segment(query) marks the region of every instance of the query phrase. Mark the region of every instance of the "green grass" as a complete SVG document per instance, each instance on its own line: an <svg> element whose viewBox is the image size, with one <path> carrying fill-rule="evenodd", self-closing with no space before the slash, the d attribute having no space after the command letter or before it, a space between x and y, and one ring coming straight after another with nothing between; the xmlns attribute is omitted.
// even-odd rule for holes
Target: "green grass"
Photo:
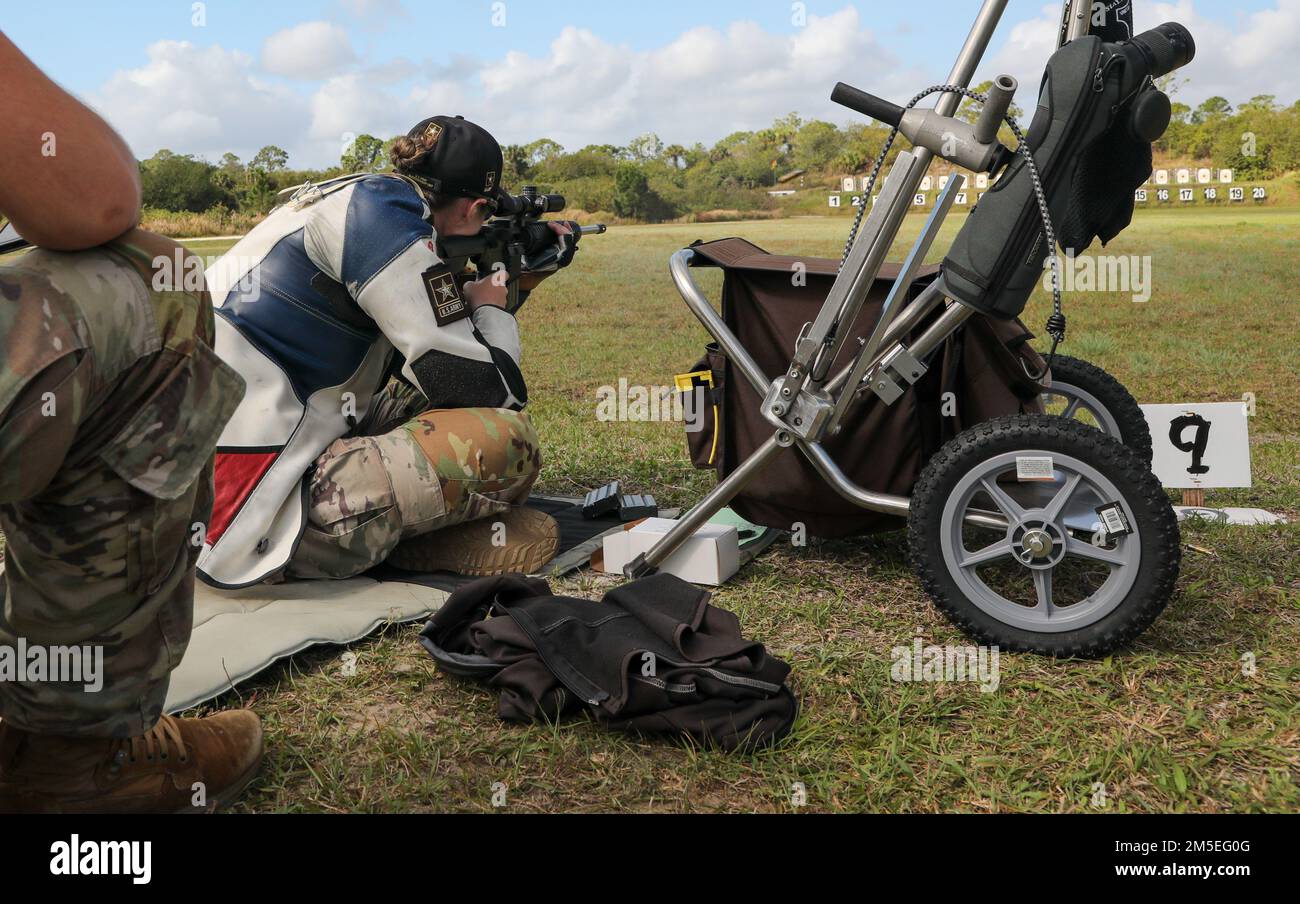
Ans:
<svg viewBox="0 0 1300 904"><path fill-rule="evenodd" d="M792 809L791 787L803 783L809 810L1089 811L1096 784L1104 785L1110 811L1297 811L1300 803L1300 525L1271 528L1185 527L1185 560L1178 593L1163 617L1133 648L1102 662L1067 662L1004 654L996 694L963 684L903 684L890 681L890 650L920 634L931 643L962 643L960 635L935 612L909 571L901 535L772 550L716 595L717 603L738 613L747 631L789 662L803 711L792 737L777 750L741 757L612 735L585 721L521 728L497 720L494 694L438 673L417 644L417 628L394 628L355 646L357 676L340 677L340 649L312 650L250 682L216 706L251 705L267 721L269 754L262 777L239 806L246 810L491 810L494 784L504 783L511 811L780 811ZM1067 297L1071 329L1066 351L1110 369L1144 402L1227 401L1255 392L1254 489L1211 492L1210 503L1254 505L1300 517L1300 386L1294 250L1300 211L1145 212L1105 253L1153 256L1153 299L1140 305L1117 293ZM845 220L804 219L757 223L625 228L585 241L576 265L537 292L522 316L526 371L547 459L542 490L577 494L615 477L672 505L689 504L711 481L689 466L681 430L664 424L600 424L594 416L597 388L619 381L662 386L698 359L706 338L679 300L666 273L667 256L694 240L741 234L772 251L835 256L844 238ZM588 575L563 584L564 592L599 596L611 580ZM1044 321L1050 302L1040 290L1024 319L1034 327ZM1242 673L1246 653L1258 664L1253 677ZM220 254L225 245L197 244L204 254ZM716 297L716 275L701 276Z"/></svg>

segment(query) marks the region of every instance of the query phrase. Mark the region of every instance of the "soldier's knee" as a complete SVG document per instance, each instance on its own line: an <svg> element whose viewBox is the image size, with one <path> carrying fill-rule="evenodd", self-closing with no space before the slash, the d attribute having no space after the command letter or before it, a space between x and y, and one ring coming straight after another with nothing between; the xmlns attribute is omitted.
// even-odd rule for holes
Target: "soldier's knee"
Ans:
<svg viewBox="0 0 1300 904"><path fill-rule="evenodd" d="M540 439L528 414L504 409L475 408L426 411L403 428L415 441L442 478L455 480L512 480L535 477L541 469Z"/></svg>

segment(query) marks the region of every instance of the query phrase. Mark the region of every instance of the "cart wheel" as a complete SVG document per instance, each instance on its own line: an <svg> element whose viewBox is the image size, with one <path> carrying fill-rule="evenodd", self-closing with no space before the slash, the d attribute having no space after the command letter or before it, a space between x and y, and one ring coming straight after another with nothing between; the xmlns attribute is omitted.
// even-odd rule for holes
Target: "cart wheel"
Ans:
<svg viewBox="0 0 1300 904"><path fill-rule="evenodd" d="M1161 485L1137 453L1085 424L1046 415L1002 417L966 431L944 447L926 467L915 488L908 522L912 564L928 594L956 625L978 640L1008 650L1059 656L1102 657L1134 639L1155 620L1168 602L1180 569L1180 536L1176 518Z"/></svg>
<svg viewBox="0 0 1300 904"><path fill-rule="evenodd" d="M1053 362L1050 388L1041 396L1046 413L1080 421L1116 438L1142 456L1149 466L1152 460L1152 443L1148 424L1137 402L1123 385L1103 369L1080 359L1058 355Z"/></svg>

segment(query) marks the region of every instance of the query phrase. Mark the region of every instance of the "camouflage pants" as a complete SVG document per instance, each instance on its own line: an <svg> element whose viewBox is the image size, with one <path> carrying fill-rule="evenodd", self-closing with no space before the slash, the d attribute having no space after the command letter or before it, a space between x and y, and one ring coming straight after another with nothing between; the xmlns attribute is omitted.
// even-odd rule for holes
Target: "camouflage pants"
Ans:
<svg viewBox="0 0 1300 904"><path fill-rule="evenodd" d="M178 665L189 641L197 553L192 531L208 519L212 504L212 453L220 431L242 396L243 382L210 351L213 325L210 301L201 287L176 288L167 274L149 275L157 261L183 254L175 243L136 231L105 248L73 254L34 250L0 268L0 526L6 538L0 621L0 665L26 651L27 670L0 669L0 718L27 731L54 735L135 736L151 728L161 715L170 672ZM82 671L36 672L31 651L42 650L50 663L59 655L65 667L79 659Z"/></svg>
<svg viewBox="0 0 1300 904"><path fill-rule="evenodd" d="M287 574L291 577L307 579L336 579L356 576L383 562L401 541L499 513L526 499L540 472L539 440L527 414L508 410L482 409L433 410L411 417L426 401L411 389L390 389L381 394L352 436L338 440L317 461L311 478L309 523Z"/></svg>

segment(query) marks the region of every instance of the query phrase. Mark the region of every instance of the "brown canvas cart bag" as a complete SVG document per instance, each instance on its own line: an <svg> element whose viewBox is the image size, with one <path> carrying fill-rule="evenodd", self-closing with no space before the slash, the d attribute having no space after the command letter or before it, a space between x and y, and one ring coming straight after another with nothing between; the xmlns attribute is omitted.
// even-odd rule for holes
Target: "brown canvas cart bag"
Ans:
<svg viewBox="0 0 1300 904"><path fill-rule="evenodd" d="M839 436L827 440L824 446L849 477L868 490L908 496L926 462L948 441L966 428L1001 415L1041 412L1042 385L1029 377L1043 372L1044 361L1027 343L1034 336L1019 320L1003 321L977 315L941 350L942 366L934 367L893 406L886 406L870 393L864 395ZM693 244L693 266L713 266L723 269L722 318L769 376L778 376L787 365L800 330L813 319L827 298L840 264L835 260L770 254L741 237ZM801 522L812 536L836 538L901 528L904 520L863 509L837 494L803 456L793 451L780 457L733 501L732 507L751 522L787 530ZM693 370L711 373L713 386L699 388L704 428L687 434L692 460L699 469L716 469L721 480L771 436L773 428L761 415L761 400L747 381L731 373L728 362L714 345ZM900 268L885 264L854 326L854 335L866 337L874 325ZM908 300L937 278L938 266L923 267ZM848 363L859 346L850 341L832 367L832 372ZM918 333L930 325L937 313L919 325Z"/></svg>

